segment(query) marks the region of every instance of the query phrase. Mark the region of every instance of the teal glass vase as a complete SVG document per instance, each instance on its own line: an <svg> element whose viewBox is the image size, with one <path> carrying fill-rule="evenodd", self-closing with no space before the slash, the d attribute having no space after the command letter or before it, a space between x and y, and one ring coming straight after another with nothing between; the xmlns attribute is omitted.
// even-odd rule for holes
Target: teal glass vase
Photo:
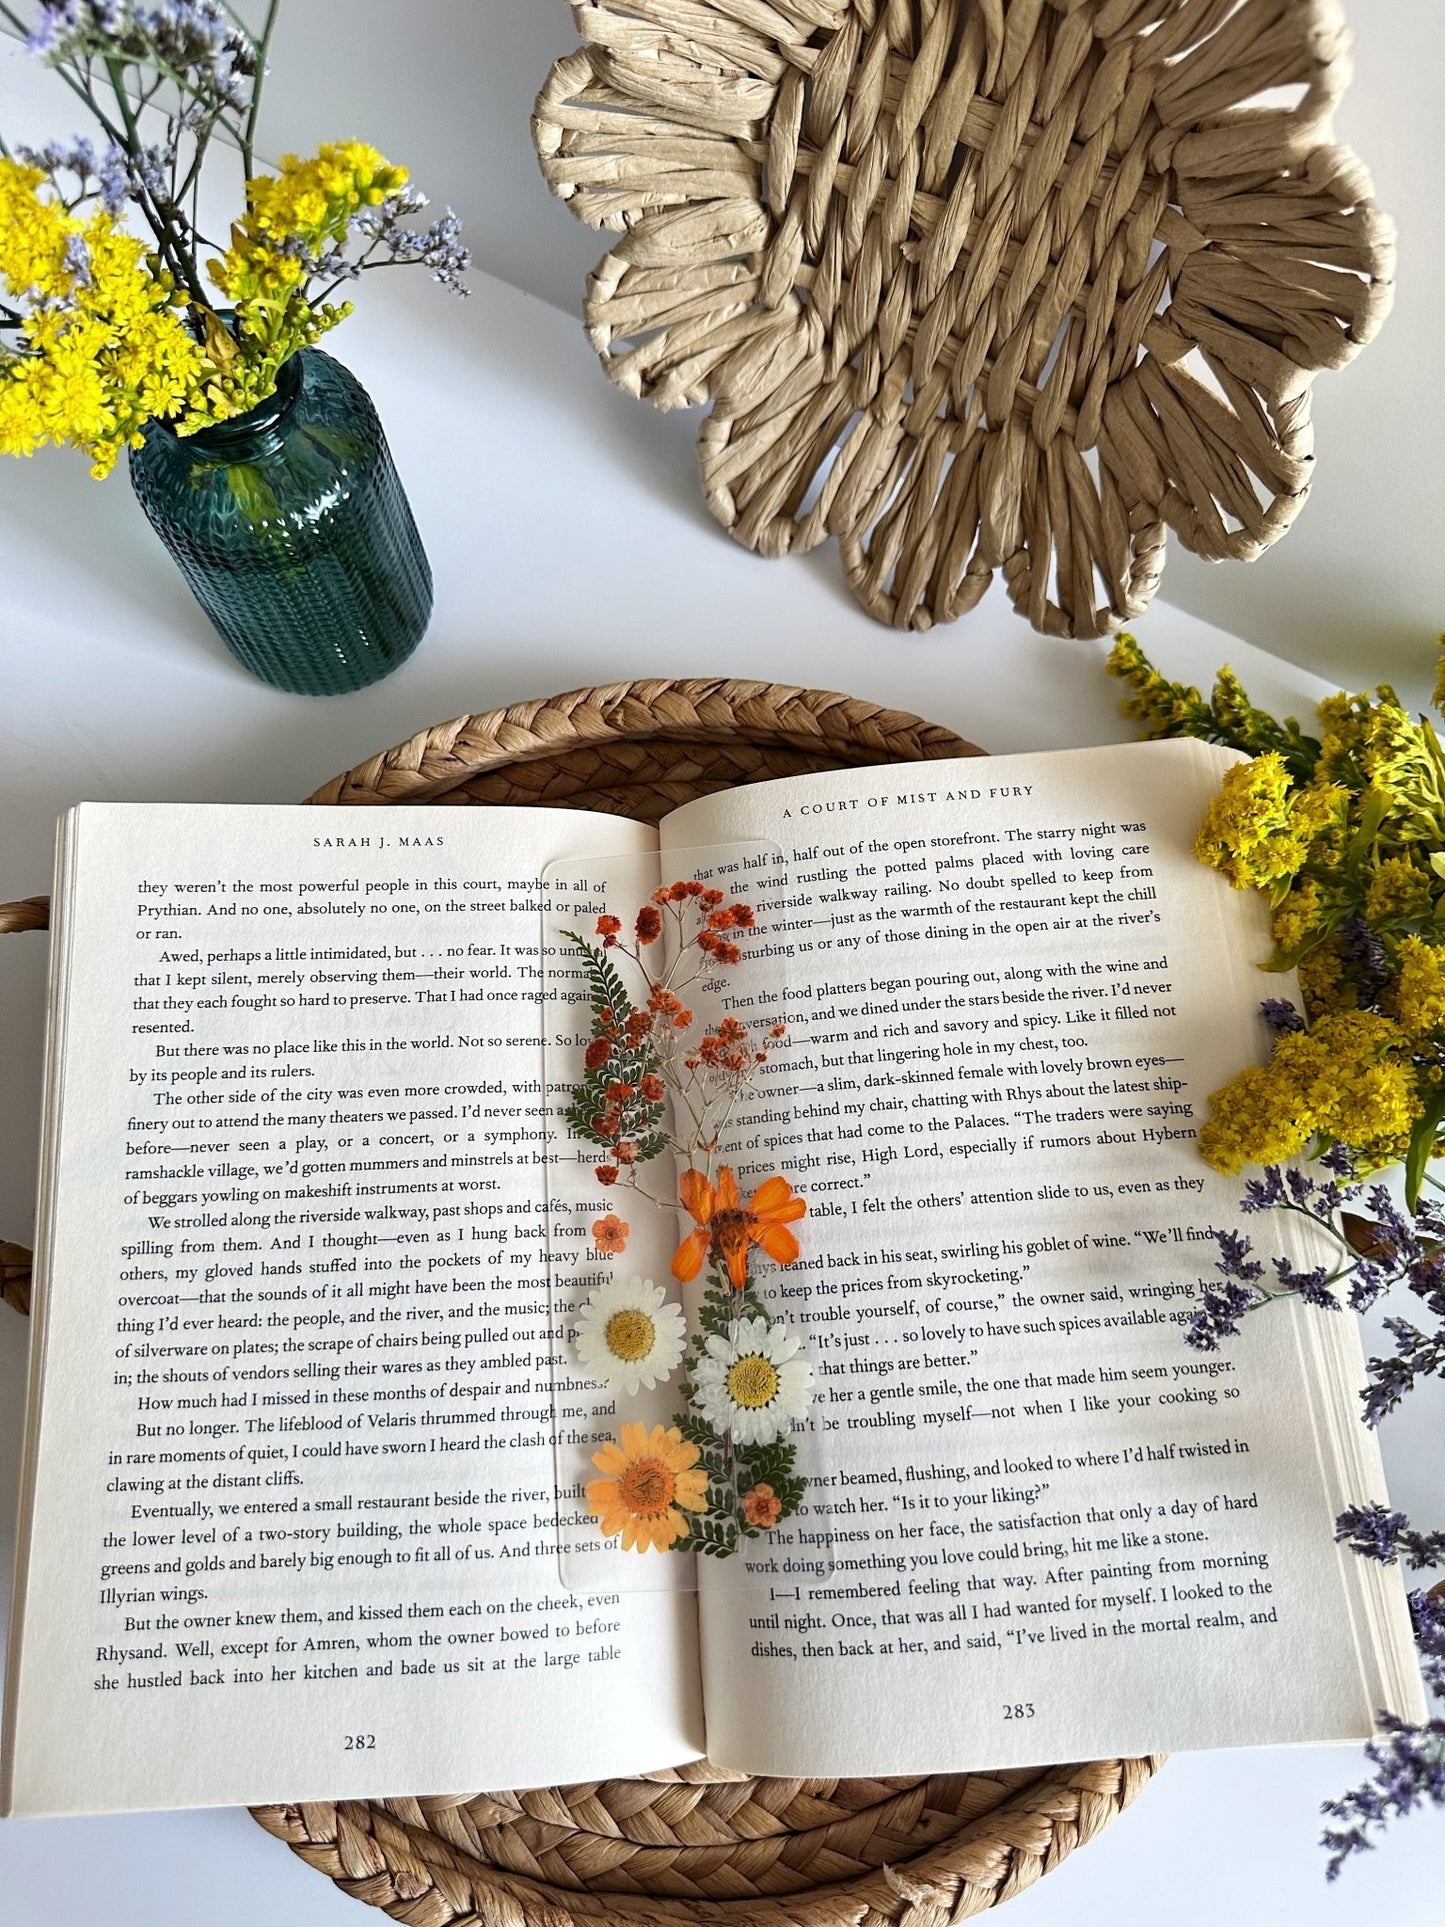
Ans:
<svg viewBox="0 0 1445 1927"><path fill-rule="evenodd" d="M425 633L432 606L432 574L375 409L356 377L330 356L308 347L283 365L274 394L243 416L183 438L159 420L148 425L143 446L130 451L130 476L141 506L222 640L247 670L275 688L313 696L351 692L383 678L408 659Z"/></svg>

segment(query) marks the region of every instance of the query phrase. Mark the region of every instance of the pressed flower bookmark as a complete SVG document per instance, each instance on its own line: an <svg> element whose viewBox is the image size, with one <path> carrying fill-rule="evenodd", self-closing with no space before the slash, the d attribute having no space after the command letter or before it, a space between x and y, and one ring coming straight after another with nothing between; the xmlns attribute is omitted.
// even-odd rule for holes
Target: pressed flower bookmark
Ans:
<svg viewBox="0 0 1445 1927"><path fill-rule="evenodd" d="M701 875L659 886L627 919L610 911L593 916L590 929L560 932L572 974L583 981L590 1015L580 1078L567 1094L566 1129L582 1145L611 1207L591 1224L592 1257L603 1262L627 1252L634 1205L680 1217L684 1231L671 1260L671 1279L692 1290L692 1317L650 1278L620 1274L592 1288L573 1315L572 1364L614 1397L617 1412L664 1385L679 1399L670 1424L623 1420L616 1439L590 1455L598 1476L585 1482L586 1508L602 1536L628 1550L675 1550L725 1558L797 1513L806 1489L795 1433L807 1429L815 1375L800 1332L773 1312L761 1289L765 1272L797 1263L806 1203L782 1174L767 1175L746 1194L726 1156L727 1133L742 1098L756 1092L787 1036L781 1021L751 1028L729 1012L710 1020L698 1010L728 984L758 923L752 905ZM677 1186L659 1176L672 1162Z"/></svg>

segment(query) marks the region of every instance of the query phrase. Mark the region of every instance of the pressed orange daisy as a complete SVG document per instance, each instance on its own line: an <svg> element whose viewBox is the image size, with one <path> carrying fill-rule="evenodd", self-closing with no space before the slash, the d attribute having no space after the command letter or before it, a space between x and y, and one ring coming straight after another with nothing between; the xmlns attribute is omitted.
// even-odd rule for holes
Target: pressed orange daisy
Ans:
<svg viewBox="0 0 1445 1927"><path fill-rule="evenodd" d="M770 1528L777 1524L782 1514L782 1504L771 1485L760 1482L748 1491L743 1498L744 1517L749 1525L762 1528Z"/></svg>
<svg viewBox="0 0 1445 1927"><path fill-rule="evenodd" d="M591 1233L596 1248L599 1252L611 1255L619 1255L625 1251L628 1242L629 1230L628 1224L614 1213L609 1213L592 1224Z"/></svg>
<svg viewBox="0 0 1445 1927"><path fill-rule="evenodd" d="M799 1256L799 1243L787 1226L806 1214L806 1203L781 1176L770 1177L761 1184L744 1207L732 1168L721 1166L715 1187L700 1171L688 1170L680 1181L681 1200L698 1227L685 1237L673 1258L670 1270L681 1283L695 1279L707 1254L726 1266L732 1286L738 1290L746 1289L749 1246L756 1242L778 1265L791 1265Z"/></svg>
<svg viewBox="0 0 1445 1927"><path fill-rule="evenodd" d="M587 1503L605 1537L621 1536L623 1549L646 1552L651 1547L663 1552L690 1529L684 1513L706 1513L707 1473L697 1466L698 1448L683 1440L679 1428L654 1425L650 1433L643 1423L623 1424L618 1440L603 1447L591 1461L605 1476L586 1484Z"/></svg>

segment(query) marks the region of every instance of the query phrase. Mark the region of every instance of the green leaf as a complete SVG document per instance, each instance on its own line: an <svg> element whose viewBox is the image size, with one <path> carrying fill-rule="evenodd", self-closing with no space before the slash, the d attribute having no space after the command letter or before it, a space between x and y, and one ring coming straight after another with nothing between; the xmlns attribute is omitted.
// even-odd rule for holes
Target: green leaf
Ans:
<svg viewBox="0 0 1445 1927"><path fill-rule="evenodd" d="M591 1008L596 1019L605 1010L611 1010L620 1026L634 1009L616 968L602 950L588 943L574 932L564 932L563 937L583 954L589 978Z"/></svg>
<svg viewBox="0 0 1445 1927"><path fill-rule="evenodd" d="M1340 869L1347 869L1362 861L1372 847L1380 829L1392 807L1392 800L1382 791L1371 789L1364 792L1359 823L1340 860Z"/></svg>
<svg viewBox="0 0 1445 1927"><path fill-rule="evenodd" d="M1412 1214L1416 1211L1421 1188L1441 1125L1445 1118L1445 1085L1433 1088L1422 1113L1411 1133L1405 1167L1405 1200L1407 1208Z"/></svg>

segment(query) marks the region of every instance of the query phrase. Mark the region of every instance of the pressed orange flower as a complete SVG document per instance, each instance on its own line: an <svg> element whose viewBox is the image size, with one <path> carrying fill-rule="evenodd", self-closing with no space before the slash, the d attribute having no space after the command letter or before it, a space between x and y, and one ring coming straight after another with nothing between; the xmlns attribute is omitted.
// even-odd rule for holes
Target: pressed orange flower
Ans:
<svg viewBox="0 0 1445 1927"><path fill-rule="evenodd" d="M650 1433L641 1422L622 1425L618 1442L609 1442L592 1460L604 1477L588 1482L585 1496L605 1538L620 1534L624 1550L665 1550L690 1529L683 1512L706 1513L707 1473L697 1466L698 1448L684 1441L678 1428L654 1425Z"/></svg>
<svg viewBox="0 0 1445 1927"><path fill-rule="evenodd" d="M778 1498L772 1486L766 1483L759 1483L745 1494L743 1500L744 1515L748 1524L763 1528L770 1528L777 1524L782 1514L782 1503Z"/></svg>
<svg viewBox="0 0 1445 1927"><path fill-rule="evenodd" d="M699 1170L685 1171L680 1184L681 1200L698 1227L684 1238L672 1260L671 1271L681 1283L695 1279L707 1254L726 1265L730 1281L736 1290L746 1289L749 1245L756 1243L781 1266L793 1263L799 1256L798 1240L787 1226L804 1215L807 1207L785 1178L776 1175L765 1180L743 1207L732 1168L721 1166L715 1188Z"/></svg>
<svg viewBox="0 0 1445 1927"><path fill-rule="evenodd" d="M591 1234L598 1251L609 1255L618 1255L625 1251L628 1242L629 1230L628 1224L614 1213L609 1213L592 1224Z"/></svg>

